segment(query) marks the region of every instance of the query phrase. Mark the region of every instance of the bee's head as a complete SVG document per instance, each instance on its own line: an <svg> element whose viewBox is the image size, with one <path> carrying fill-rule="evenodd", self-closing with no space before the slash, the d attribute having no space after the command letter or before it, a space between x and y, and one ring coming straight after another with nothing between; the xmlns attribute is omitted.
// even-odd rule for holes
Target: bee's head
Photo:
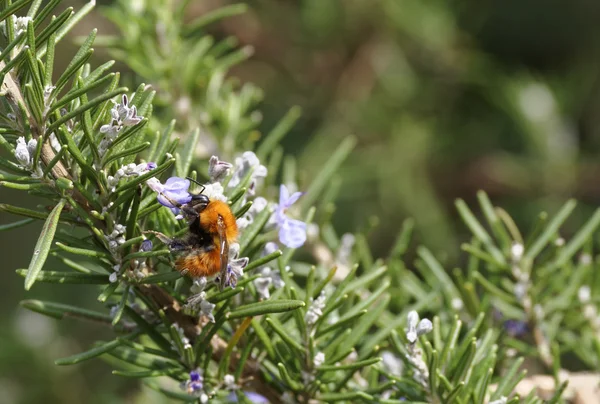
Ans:
<svg viewBox="0 0 600 404"><path fill-rule="evenodd" d="M192 200L188 203L195 211L200 212L204 210L210 202L209 197L203 194L194 194L196 195L192 195Z"/></svg>
<svg viewBox="0 0 600 404"><path fill-rule="evenodd" d="M197 194L192 194L192 200L187 204L198 213L202 212L208 205L210 201L208 197L202 193L206 187L194 179L189 177L185 177L190 181L193 182L201 187L201 191Z"/></svg>

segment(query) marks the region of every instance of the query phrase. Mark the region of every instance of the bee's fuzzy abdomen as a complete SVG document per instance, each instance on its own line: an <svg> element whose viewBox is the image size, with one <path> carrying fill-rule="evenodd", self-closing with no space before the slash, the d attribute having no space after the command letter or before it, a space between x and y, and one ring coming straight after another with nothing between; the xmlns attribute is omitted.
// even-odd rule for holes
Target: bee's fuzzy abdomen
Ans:
<svg viewBox="0 0 600 404"><path fill-rule="evenodd" d="M175 267L178 271L183 272L185 271L189 276L194 277L211 276L217 274L220 269L220 259L219 250L213 249L209 251L200 253L191 253L177 259L175 263Z"/></svg>

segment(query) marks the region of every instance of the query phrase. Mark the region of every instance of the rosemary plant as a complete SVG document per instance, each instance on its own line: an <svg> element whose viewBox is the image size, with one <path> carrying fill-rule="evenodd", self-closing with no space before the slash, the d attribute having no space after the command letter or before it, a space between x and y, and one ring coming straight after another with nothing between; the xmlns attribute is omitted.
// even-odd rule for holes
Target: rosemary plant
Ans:
<svg viewBox="0 0 600 404"><path fill-rule="evenodd" d="M539 226L525 237L504 210L493 206L483 191L478 195L485 226L461 200L456 207L474 238L461 248L467 255L465 267L447 271L426 246L418 247L414 266L407 267L406 254L411 244L412 221L403 222L395 245L386 259L373 259L363 233L339 235L330 220L337 191L328 182L355 145L352 136L341 143L310 185L299 181L294 158L285 156L279 142L300 115L295 107L266 134L258 132L260 89L227 76L228 69L251 55L249 48L237 49L234 37L217 41L205 31L210 23L245 11L245 5L230 5L184 23L188 1L121 1L103 11L121 29L121 37L98 37L94 29L61 72L54 69L56 47L95 5L92 1L79 10L57 11L61 0L9 0L2 3L3 44L0 59L2 90L0 117L0 185L42 198L44 203L36 210L0 203L1 213L25 217L0 227L3 232L38 220L45 222L27 268L17 269L27 291L40 282L97 285L103 312L48 301L24 300L21 306L56 319L68 317L101 324L114 330L114 338L55 361L58 366L74 365L98 357L112 364L117 377L133 378L173 399L191 402L343 402L522 403L560 402L565 386L560 357L574 356L589 369L598 369L600 357L599 332L592 237L600 222L600 210L569 241L559 237L560 228L576 205L571 200L556 214L540 216ZM182 207L201 191L212 201L225 201L236 218L239 238L229 245L227 280L222 291L213 277L192 277L175 270L171 240L189 232ZM515 387L525 377L524 358L534 361L557 382L548 397L515 394ZM97 66L90 62L96 40L148 84L139 84L133 91L121 85L120 73L112 72L113 60ZM48 255L58 258L56 267L45 266Z"/></svg>

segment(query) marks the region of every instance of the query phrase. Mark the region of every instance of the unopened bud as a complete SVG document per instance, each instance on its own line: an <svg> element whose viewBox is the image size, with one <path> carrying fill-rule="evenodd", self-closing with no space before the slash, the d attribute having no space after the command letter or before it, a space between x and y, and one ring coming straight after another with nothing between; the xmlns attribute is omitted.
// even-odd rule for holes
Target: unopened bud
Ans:
<svg viewBox="0 0 600 404"><path fill-rule="evenodd" d="M511 257L514 263L515 262L519 262L521 259L523 255L524 251L524 246L521 244L516 242L512 244L511 251Z"/></svg>
<svg viewBox="0 0 600 404"><path fill-rule="evenodd" d="M31 165L30 154L27 145L25 141L24 137L18 137L17 144L15 150L15 156L18 162L22 165L27 167Z"/></svg>
<svg viewBox="0 0 600 404"><path fill-rule="evenodd" d="M413 310L414 311L409 312L408 315L408 327L411 328L415 328L417 325L419 321L419 317L417 312Z"/></svg>
<svg viewBox="0 0 600 404"><path fill-rule="evenodd" d="M228 163L224 161L220 161L217 156L212 156L209 161L209 165L208 172L211 182L216 182L220 180L227 175L228 170L232 167L232 164Z"/></svg>
<svg viewBox="0 0 600 404"><path fill-rule="evenodd" d="M419 323L416 330L418 336L421 336L428 333L432 331L433 327L433 326L432 322L428 319L422 319Z"/></svg>
<svg viewBox="0 0 600 404"><path fill-rule="evenodd" d="M418 336L417 331L417 326L419 321L419 317L417 312L416 311L412 311L408 313L408 328L406 334L407 339L412 345L416 342Z"/></svg>

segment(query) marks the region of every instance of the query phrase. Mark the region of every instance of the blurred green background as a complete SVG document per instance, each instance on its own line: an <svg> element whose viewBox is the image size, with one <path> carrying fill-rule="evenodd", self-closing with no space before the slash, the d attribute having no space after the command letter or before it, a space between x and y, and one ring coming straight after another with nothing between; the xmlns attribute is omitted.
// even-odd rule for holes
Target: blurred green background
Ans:
<svg viewBox="0 0 600 404"><path fill-rule="evenodd" d="M523 230L530 229L539 211L552 212L569 197L576 197L584 207L566 226L576 229L600 199L600 165L596 157L600 149L600 2L588 0L474 1L406 0L252 0L249 13L212 26L212 34L218 38L235 35L242 45L251 45L256 50L252 59L234 68L231 74L264 88L263 128L270 129L291 106L300 105L304 114L284 142L286 152L298 157L299 186L309 183L342 139L349 135L357 136L358 145L339 173L340 199L333 219L339 232L364 230L376 256L386 255L404 218L415 218L418 242L426 244L450 265L460 263L459 245L466 235L452 205L458 196L472 204L477 190L486 189L494 203L505 208ZM42 223L0 234L4 265L0 278L0 312L4 321L0 331L0 403L99 403L162 402L158 395L110 375L110 367L98 360L67 368L54 367L53 360L82 350L106 331L92 324L84 326L66 319L59 323L19 309L17 302L26 297L94 305L94 291L79 287L53 288L40 283L25 297L21 281L12 270L26 266ZM103 16L102 7L110 7L111 1L99 1L99 7L75 29L74 37L99 27L99 34L117 33ZM219 0L191 1L190 18L230 2ZM36 206L36 202L2 188L0 202ZM65 44L58 48L67 63L76 49ZM105 50L97 49L93 65L109 59ZM137 79L121 63L115 67L133 82ZM0 213L0 225L17 219ZM84 2L66 1L59 7L74 5L78 10Z"/></svg>

